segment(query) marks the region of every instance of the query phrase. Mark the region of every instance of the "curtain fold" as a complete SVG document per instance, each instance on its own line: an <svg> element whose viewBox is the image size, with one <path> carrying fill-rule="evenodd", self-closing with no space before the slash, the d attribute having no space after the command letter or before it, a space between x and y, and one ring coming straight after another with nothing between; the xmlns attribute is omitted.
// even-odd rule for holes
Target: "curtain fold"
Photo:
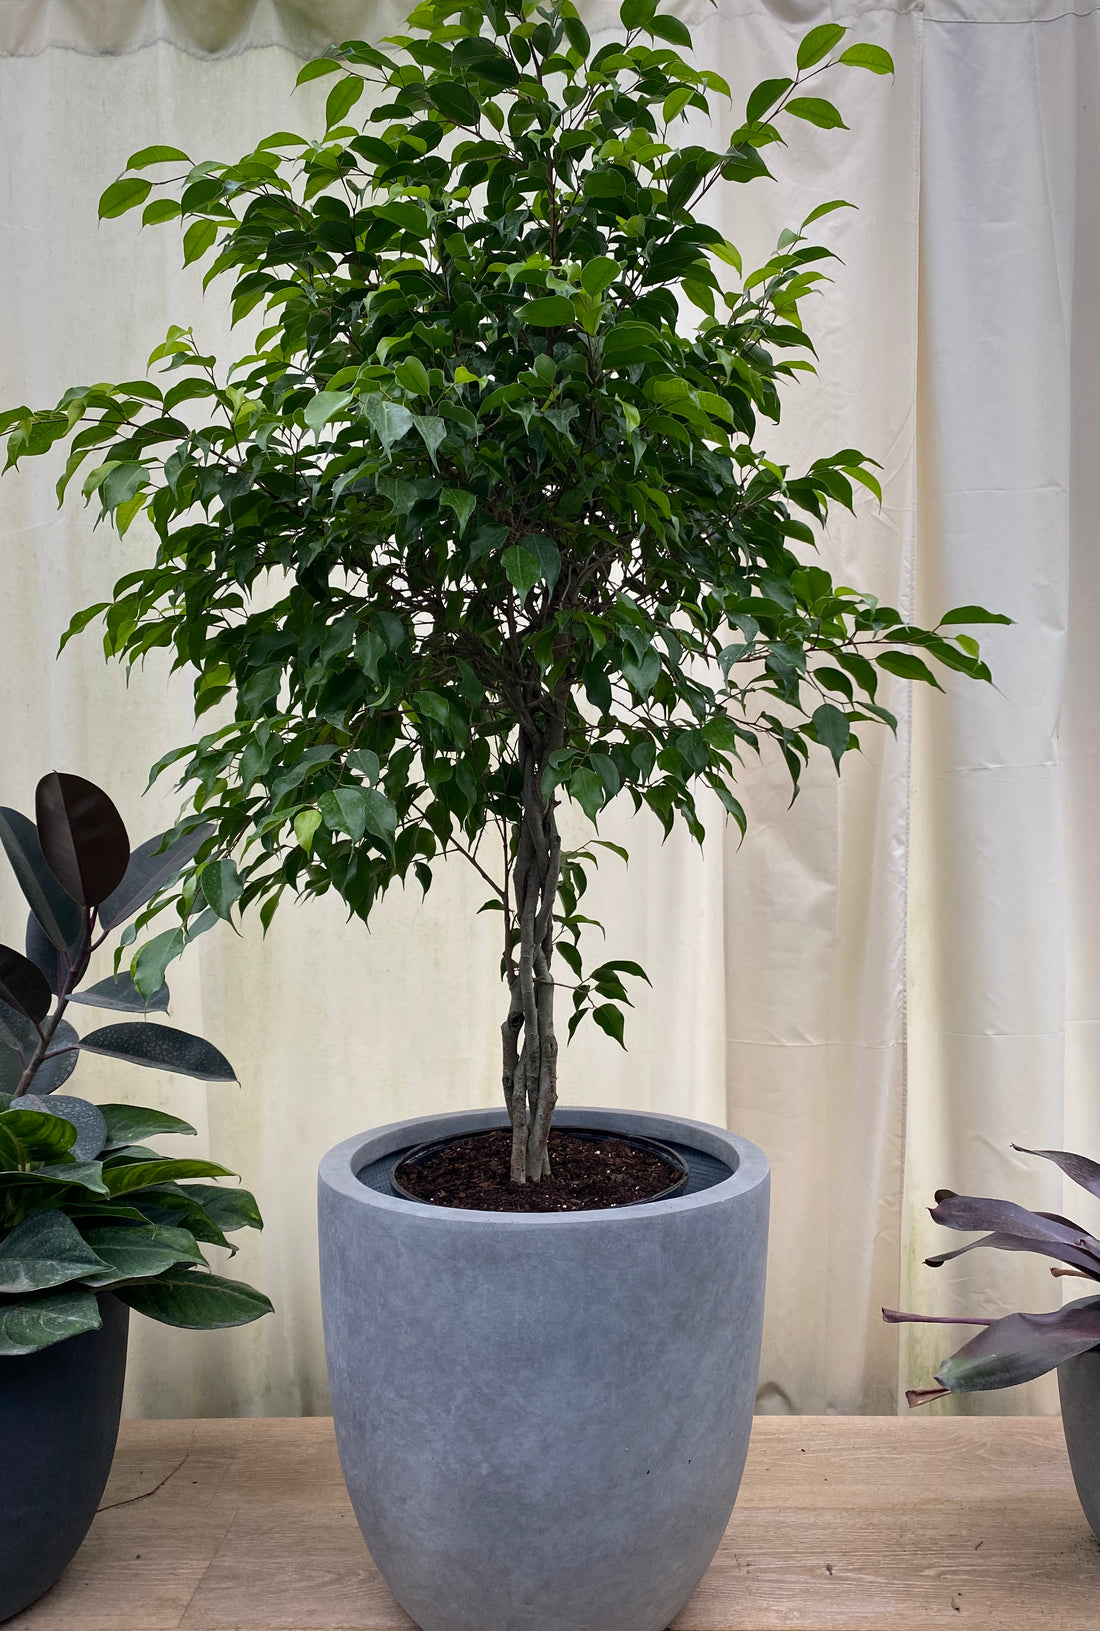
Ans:
<svg viewBox="0 0 1100 1631"><path fill-rule="evenodd" d="M707 851L616 809L601 826L633 859L605 861L591 894L611 955L637 957L653 979L628 1022L628 1052L583 1029L561 1063L564 1101L665 1109L730 1125L763 1145L775 1171L762 1411L894 1412L905 1387L925 1383L954 1333L882 1325L882 1303L940 1312L1053 1308L1059 1295L1041 1260L975 1252L936 1274L920 1261L943 1242L923 1211L936 1187L1002 1194L1100 1222L1009 1142L1100 1151L1099 871L1092 831L1100 764L1094 619L1100 588L1095 535L1100 323L1092 290L1100 230L1097 166L1097 12L1038 0L832 5L815 0L696 0L679 6L703 59L730 79L736 106L758 80L784 71L803 32L834 15L894 54L895 81L850 72L833 87L851 130L793 129L773 164L779 185L716 190L707 206L750 265L825 198L853 201L815 229L836 254L830 287L804 311L819 352L819 376L788 392L782 428L760 439L792 466L852 444L881 461L885 500L830 522L821 555L835 575L929 621L953 603L981 601L1017 619L985 637L997 689L951 677L938 697L884 678L880 699L899 715L898 736L867 732L839 782L829 763L814 762L792 809L786 771L771 760L744 769L745 840L713 818ZM316 1283L313 1167L325 1148L360 1129L402 1116L496 1102L500 956L477 876L451 869L421 905L418 890L388 900L369 934L328 901L282 906L267 937L217 930L173 969L173 1021L214 1040L237 1066L241 1088L208 1087L89 1059L78 1079L91 1096L160 1104L195 1122L201 1143L255 1187L268 1225L229 1266L271 1293L277 1315L238 1331L192 1335L135 1320L126 1410L140 1415L293 1414L327 1409ZM182 272L175 230L96 221L97 196L138 147L166 140L198 157L232 157L273 128L315 129L325 87L291 93L300 59L336 39L393 33L406 6L365 0L0 0L0 282L0 403L48 404L76 380L136 377L170 322L188 323L219 358L243 348L194 268ZM78 503L57 514L50 471L32 464L0 484L0 642L6 685L0 799L24 807L45 769L70 768L107 786L140 839L173 816L170 788L141 795L149 764L193 735L188 688L155 655L126 682L87 635L53 658L65 622L150 551L149 535L97 532ZM1050 1385L976 1397L983 1410L1053 1409ZM7 878L0 880L0 938L19 941L22 910ZM615 14L603 3L581 7L594 36Z"/></svg>

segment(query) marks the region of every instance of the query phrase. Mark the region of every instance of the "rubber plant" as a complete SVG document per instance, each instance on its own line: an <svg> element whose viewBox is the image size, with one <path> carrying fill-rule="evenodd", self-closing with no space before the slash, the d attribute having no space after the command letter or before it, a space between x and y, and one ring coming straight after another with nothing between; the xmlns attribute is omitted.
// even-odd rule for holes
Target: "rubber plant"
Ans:
<svg viewBox="0 0 1100 1631"><path fill-rule="evenodd" d="M267 1296L247 1285L209 1272L200 1242L233 1249L226 1233L263 1224L252 1194L206 1181L231 1176L226 1168L209 1160L165 1158L142 1141L158 1134L193 1134L195 1129L171 1114L126 1104L100 1104L59 1092L85 1052L211 1081L235 1080L229 1061L209 1042L143 1017L167 1009L170 994L164 984L143 997L125 970L82 988L92 955L190 862L207 835L201 827L173 840L158 835L131 853L125 825L111 800L97 786L75 775L51 773L37 785L35 822L13 809L0 807L0 840L30 909L25 953L0 945L0 1357L31 1353L101 1325L96 1293L108 1290L129 1306L169 1325L202 1330L244 1324L271 1310ZM78 1035L67 1015L73 1003L136 1016Z"/></svg>
<svg viewBox="0 0 1100 1631"><path fill-rule="evenodd" d="M1095 1295L1072 1302L1052 1312L1035 1314L1019 1312L997 1319L921 1315L882 1309L887 1323L908 1322L981 1326L980 1332L940 1366L934 1387L907 1390L906 1397L911 1408L942 1398L951 1393L997 1389L1031 1381L1089 1349L1100 1346L1100 1291ZM1057 1214L1031 1211L1010 1201L959 1195L949 1190L939 1190L930 1213L934 1221L957 1231L991 1231L968 1245L925 1259L928 1266L937 1268L978 1247L1038 1253L1056 1260L1050 1274L1100 1282L1100 1241L1079 1224ZM1050 1160L1083 1189L1100 1199L1100 1164L1084 1156L1056 1150L1027 1150L1014 1145L1015 1149Z"/></svg>
<svg viewBox="0 0 1100 1631"><path fill-rule="evenodd" d="M780 418L780 387L813 365L799 310L831 255L806 232L842 200L823 202L750 274L726 234L703 219L715 187L763 179L783 119L845 128L816 82L839 67L891 73L889 53L826 23L802 38L791 73L758 84L726 144L676 143L681 120L703 120L732 93L719 74L692 61L689 28L650 0L626 0L598 49L570 0L491 0L478 6L428 1L387 41L349 41L301 69L299 83L330 76L323 135L272 134L236 162L199 161L167 145L136 152L99 207L182 229L184 258L228 283L233 318L257 330L244 355L227 369L186 326L172 326L150 360L170 376L67 390L54 410L7 412L9 466L63 441L70 451L57 493L89 462L82 493L121 534L144 516L160 540L154 557L72 621L70 635L102 615L107 654L133 664L161 646L194 672L197 711L227 705L215 731L165 757L189 791L178 833L210 827L173 899L182 921L137 950L132 970L138 991L155 987L192 911L258 908L266 927L282 895L337 894L364 921L394 881L430 885L436 864L457 853L480 872L502 917L502 1085L513 1128L512 1179L543 1176L559 1067L555 991L572 983L569 1035L586 1014L621 1043L632 959L584 960L582 895L605 840L564 848L556 811L566 798L592 823L620 795L703 842L706 806L745 827L733 784L738 761L771 745L795 784L814 744L840 764L866 726L896 721L875 697L884 674L937 685L929 660L977 679L990 677L966 624L1004 620L973 606L952 609L931 629L833 578L814 558L815 529L860 486L880 498L872 460L844 447L795 472L766 456L758 432Z"/></svg>

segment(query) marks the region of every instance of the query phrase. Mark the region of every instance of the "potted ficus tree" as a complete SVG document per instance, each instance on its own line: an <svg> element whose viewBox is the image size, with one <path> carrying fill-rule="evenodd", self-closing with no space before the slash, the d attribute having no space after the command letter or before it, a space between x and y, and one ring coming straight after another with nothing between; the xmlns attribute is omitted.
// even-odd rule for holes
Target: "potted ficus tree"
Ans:
<svg viewBox="0 0 1100 1631"><path fill-rule="evenodd" d="M427 1631L513 1627L661 1631L709 1563L732 1508L747 1443L758 1362L767 1215L767 1162L744 1139L669 1116L569 1110L557 1114L559 988L572 985L568 1032L588 1016L620 1042L633 960L585 961L582 896L599 849L564 845L557 812L566 799L594 824L615 797L703 840L705 814L745 819L731 785L742 754L775 748L797 781L814 745L840 765L864 726L895 722L875 696L883 673L936 684L926 660L987 680L976 642L960 626L994 619L977 607L956 608L931 630L833 580L813 559L814 527L858 485L879 495L871 461L847 447L792 473L761 450L757 424L779 419L779 388L809 361L799 308L829 252L806 237L824 202L748 277L734 245L699 215L710 189L763 176L781 116L843 126L813 81L839 64L889 74L889 54L829 23L803 38L792 74L757 86L728 144L676 146L677 118L731 94L720 76L688 59L689 30L650 0L624 0L613 37L596 48L570 0L490 0L487 5L421 4L390 42L349 42L303 68L300 82L331 75L323 136L276 132L236 163L200 162L166 146L136 153L99 208L182 225L185 256L232 280L233 317L260 324L249 353L227 373L189 328L173 327L151 358L174 377L69 390L53 411L8 413L9 463L67 444L61 493L84 466L83 493L122 532L144 514L158 534L157 557L74 621L74 631L103 613L107 653L132 663L159 647L196 672L197 709L225 705L217 729L166 757L189 791L179 834L210 824L174 898L181 920L139 948L131 969L139 992L158 985L195 912L257 909L266 926L282 897L335 892L365 921L395 881L429 887L436 865L457 854L478 869L502 918L502 1109L406 1122L349 1140L321 1164L321 1259L327 1348L343 1467L363 1530L394 1593Z"/></svg>
<svg viewBox="0 0 1100 1631"><path fill-rule="evenodd" d="M207 834L201 828L173 840L160 834L131 852L125 825L108 795L80 776L51 773L37 785L36 820L0 806L0 842L29 907L24 952L0 944L0 1621L16 1614L51 1586L75 1553L91 1523L110 1469L122 1401L129 1309L186 1329L216 1329L250 1322L271 1309L267 1297L246 1284L208 1272L202 1244L232 1248L226 1232L262 1224L251 1193L209 1182L231 1174L210 1160L163 1156L143 1141L161 1134L194 1134L188 1123L161 1111L120 1103L97 1104L61 1091L86 1053L211 1081L234 1081L233 1069L220 1051L204 1040L147 1017L168 1009L167 985L140 995L126 971L85 984L92 957L191 861ZM71 1021L74 1003L124 1016L79 1035Z"/></svg>

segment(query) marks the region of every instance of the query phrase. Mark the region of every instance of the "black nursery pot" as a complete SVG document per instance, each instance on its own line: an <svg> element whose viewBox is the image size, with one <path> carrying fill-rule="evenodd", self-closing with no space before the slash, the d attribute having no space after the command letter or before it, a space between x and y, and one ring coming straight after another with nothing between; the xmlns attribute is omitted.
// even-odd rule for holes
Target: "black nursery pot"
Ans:
<svg viewBox="0 0 1100 1631"><path fill-rule="evenodd" d="M0 1359L0 1621L6 1620L35 1601L55 1583L84 1540L100 1501L111 1466L119 1425L125 1370L129 1309L108 1293L99 1294L102 1329L72 1337L34 1354Z"/></svg>

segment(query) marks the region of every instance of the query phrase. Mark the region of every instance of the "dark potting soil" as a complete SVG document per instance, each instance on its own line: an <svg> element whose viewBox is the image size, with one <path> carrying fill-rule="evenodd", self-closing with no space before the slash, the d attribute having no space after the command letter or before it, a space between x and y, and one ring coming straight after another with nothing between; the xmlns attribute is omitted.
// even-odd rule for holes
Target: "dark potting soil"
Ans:
<svg viewBox="0 0 1100 1631"><path fill-rule="evenodd" d="M395 1174L403 1187L419 1199L437 1205L492 1211L531 1212L604 1209L649 1199L674 1183L678 1174L662 1158L612 1135L595 1139L575 1137L563 1130L551 1130L548 1145L551 1174L537 1183L513 1184L509 1177L511 1129L502 1128L456 1140L442 1150L411 1167L400 1163Z"/></svg>

